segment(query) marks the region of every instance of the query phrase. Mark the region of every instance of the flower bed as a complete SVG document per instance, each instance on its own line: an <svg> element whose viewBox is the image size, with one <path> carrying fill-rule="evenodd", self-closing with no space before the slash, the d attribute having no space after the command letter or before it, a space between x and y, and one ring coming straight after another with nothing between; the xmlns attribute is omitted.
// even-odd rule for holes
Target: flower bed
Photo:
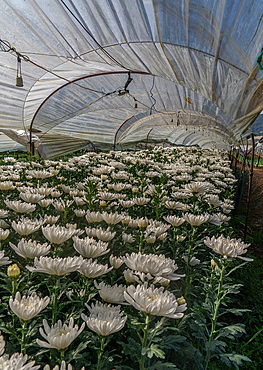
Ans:
<svg viewBox="0 0 263 370"><path fill-rule="evenodd" d="M1 313L0 364L10 365L12 369L48 369L60 364L63 370L70 362L74 369L131 369L208 368L218 361L229 366L233 363L237 366L249 358L228 351L228 338L233 339L246 330L233 316L241 316L246 310L231 306L231 295L238 294L241 287L232 280L231 273L251 260L245 257L248 245L231 237L233 232L229 224L235 190L235 182L226 153L194 148L156 148L147 151L129 152L89 153L85 155L57 161L16 161L11 157L5 158L0 168L1 207L0 211L1 267Z"/></svg>

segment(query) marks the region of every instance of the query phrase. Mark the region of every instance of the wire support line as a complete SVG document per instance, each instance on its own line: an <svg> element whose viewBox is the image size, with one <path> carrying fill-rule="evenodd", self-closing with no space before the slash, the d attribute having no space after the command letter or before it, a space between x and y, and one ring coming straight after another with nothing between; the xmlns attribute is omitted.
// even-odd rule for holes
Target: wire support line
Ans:
<svg viewBox="0 0 263 370"><path fill-rule="evenodd" d="M85 26L80 20L71 10L65 3L64 0L60 0L60 1L63 5L74 18L79 24L88 34L92 39L98 46L101 51L113 62L119 66L127 70L129 70L130 69L125 67L117 60L108 52L104 49L102 45L100 45L100 44L92 34ZM96 51L95 48L94 51Z"/></svg>
<svg viewBox="0 0 263 370"><path fill-rule="evenodd" d="M155 85L155 77L153 74L153 79L152 86L150 90L150 96L153 101L152 106L150 108L150 115L152 114L152 110L156 103L156 100L153 95L153 89Z"/></svg>
<svg viewBox="0 0 263 370"><path fill-rule="evenodd" d="M16 48L11 46L11 44L7 41L0 39L0 51L4 52L8 52L15 56L15 57L19 57L25 61L30 63L39 68L55 76L56 77L65 81L68 83L71 83L86 90L87 90L101 94L101 91L86 87L81 85L66 78L39 64L31 60L27 55L23 54L16 50Z"/></svg>

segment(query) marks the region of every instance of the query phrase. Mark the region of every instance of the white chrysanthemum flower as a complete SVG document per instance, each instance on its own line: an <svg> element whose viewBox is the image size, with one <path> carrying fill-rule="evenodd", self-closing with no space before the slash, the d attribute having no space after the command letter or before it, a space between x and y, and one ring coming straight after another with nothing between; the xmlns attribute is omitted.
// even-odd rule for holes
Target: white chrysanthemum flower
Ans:
<svg viewBox="0 0 263 370"><path fill-rule="evenodd" d="M63 360L60 365L56 365L52 370L73 370L73 368L71 364L68 364L68 366L64 360ZM42 369L45 370L51 370L50 366L48 364ZM83 368L82 366L81 370L85 370L84 366Z"/></svg>
<svg viewBox="0 0 263 370"><path fill-rule="evenodd" d="M2 209L0 209L0 220L1 218L5 218L9 215L9 211Z"/></svg>
<svg viewBox="0 0 263 370"><path fill-rule="evenodd" d="M101 213L99 212L93 212L87 211L86 215L86 219L88 222L89 223L98 223L102 221L103 221L103 217Z"/></svg>
<svg viewBox="0 0 263 370"><path fill-rule="evenodd" d="M29 203L37 203L42 200L43 200L45 196L36 193L36 194L28 192L23 192L19 194L20 198L26 202Z"/></svg>
<svg viewBox="0 0 263 370"><path fill-rule="evenodd" d="M222 200L221 202L218 196L219 195L208 195L205 197L205 201L210 205L216 208L221 206L222 204Z"/></svg>
<svg viewBox="0 0 263 370"><path fill-rule="evenodd" d="M49 199L47 198L48 199L43 199L39 201L38 200L38 204L43 208L46 208L53 203L53 199Z"/></svg>
<svg viewBox="0 0 263 370"><path fill-rule="evenodd" d="M49 215L45 215L44 218L45 223L48 224L53 225L57 222L60 217L60 215L56 216Z"/></svg>
<svg viewBox="0 0 263 370"><path fill-rule="evenodd" d="M4 257L4 251L0 251L0 266L10 264L12 261L9 260L9 257Z"/></svg>
<svg viewBox="0 0 263 370"><path fill-rule="evenodd" d="M169 216L164 216L163 218L174 227L178 227L184 223L185 221L185 219L181 217L173 216L175 215L171 215Z"/></svg>
<svg viewBox="0 0 263 370"><path fill-rule="evenodd" d="M21 239L16 247L11 241L9 244L14 251L20 256L26 259L33 259L36 257L44 256L48 254L50 250L51 246L47 243L41 244L36 241Z"/></svg>
<svg viewBox="0 0 263 370"><path fill-rule="evenodd" d="M51 192L51 196L54 198L58 198L63 194L59 191L54 190L54 191Z"/></svg>
<svg viewBox="0 0 263 370"><path fill-rule="evenodd" d="M202 194L210 190L206 183L200 182L192 182L189 184L184 185L184 191L191 193Z"/></svg>
<svg viewBox="0 0 263 370"><path fill-rule="evenodd" d="M40 195L49 196L54 189L55 188L48 188L47 186L44 186L40 187L36 189L37 191Z"/></svg>
<svg viewBox="0 0 263 370"><path fill-rule="evenodd" d="M37 179L43 179L48 178L53 176L50 172L43 170L44 171L38 170L30 170L29 172L28 170L28 175L29 175Z"/></svg>
<svg viewBox="0 0 263 370"><path fill-rule="evenodd" d="M141 206L145 205L146 204L150 201L150 198L142 197L138 198L140 197L136 198L133 198L132 200L136 205Z"/></svg>
<svg viewBox="0 0 263 370"><path fill-rule="evenodd" d="M181 202L166 201L165 204L166 208L170 209L174 209L182 211L187 211L191 208L190 205L186 204L185 204Z"/></svg>
<svg viewBox="0 0 263 370"><path fill-rule="evenodd" d="M134 237L130 234L124 233L122 233L122 238L125 243L132 244L134 241L135 243L135 241Z"/></svg>
<svg viewBox="0 0 263 370"><path fill-rule="evenodd" d="M209 219L209 214L199 215L194 215L189 213L185 213L183 217L190 225L194 227L199 226L204 223L208 221Z"/></svg>
<svg viewBox="0 0 263 370"><path fill-rule="evenodd" d="M2 241L6 239L7 239L8 235L9 236L10 231L9 229L3 230L5 229L0 228L0 241Z"/></svg>
<svg viewBox="0 0 263 370"><path fill-rule="evenodd" d="M113 267L108 268L108 265L104 265L98 264L96 260L94 261L91 259L87 260L83 260L83 262L79 269L78 270L82 275L88 278L94 278L98 277L107 273L113 269Z"/></svg>
<svg viewBox="0 0 263 370"><path fill-rule="evenodd" d="M123 215L116 213L111 213L103 212L102 215L104 221L109 225L115 225L123 220Z"/></svg>
<svg viewBox="0 0 263 370"><path fill-rule="evenodd" d="M6 200L4 201L7 207L17 213L31 213L35 211L36 207L36 205L32 205L32 204L21 202L20 200L18 201L12 201Z"/></svg>
<svg viewBox="0 0 263 370"><path fill-rule="evenodd" d="M34 367L35 361L30 361L32 362L27 363L28 357L27 355L23 356L23 354L18 353L14 353L9 359L9 354L4 354L4 355L0 357L0 369L7 370L36 370L40 368L40 365L35 365Z"/></svg>
<svg viewBox="0 0 263 370"><path fill-rule="evenodd" d="M83 258L81 256L77 257L58 258L44 257L41 256L39 259L35 258L34 261L34 267L28 266L25 267L31 272L36 272L45 273L50 275L63 276L69 273L74 271L78 271L83 262Z"/></svg>
<svg viewBox="0 0 263 370"><path fill-rule="evenodd" d="M121 304L127 304L124 297L124 292L126 289L126 287L122 285L118 285L116 284L112 286L110 285L106 285L106 284L102 282L99 285L95 280L94 283L95 287L99 290L99 294L102 299L106 302L108 303Z"/></svg>
<svg viewBox="0 0 263 370"><path fill-rule="evenodd" d="M117 232L111 232L109 227L107 230L105 230L101 228L89 228L85 227L86 233L89 237L96 237L100 240L106 242L110 241L111 240L115 237L116 233Z"/></svg>
<svg viewBox="0 0 263 370"><path fill-rule="evenodd" d="M110 265L113 266L114 269L118 269L123 263L123 262L122 258L111 255L109 259Z"/></svg>
<svg viewBox="0 0 263 370"><path fill-rule="evenodd" d="M86 307L89 309L90 315L88 318L85 314L81 314L81 318L85 321L87 325L91 330L104 337L119 331L123 328L127 319L127 316L123 316L123 312L120 311L120 306L112 306L107 304L103 304L97 301L95 305L92 303L90 308L86 303Z"/></svg>
<svg viewBox="0 0 263 370"><path fill-rule="evenodd" d="M137 225L140 229L144 229L147 228L148 224L149 226L149 221L147 217L141 217L143 218L138 218L135 220L137 224Z"/></svg>
<svg viewBox="0 0 263 370"><path fill-rule="evenodd" d="M174 198L180 199L184 200L182 199L190 199L188 198L192 197L192 193L187 193L178 191L178 193L176 190L175 192L170 195Z"/></svg>
<svg viewBox="0 0 263 370"><path fill-rule="evenodd" d="M129 208L134 205L134 202L131 200L123 201L125 200L119 200L120 205L124 208Z"/></svg>
<svg viewBox="0 0 263 370"><path fill-rule="evenodd" d="M221 236L217 238L214 236L211 238L207 237L204 241L205 244L215 252L223 256L223 258L228 259L226 258L236 257L242 259L246 261L253 261L253 259L240 256L247 252L247 248L251 245L250 244L246 244L239 239L230 239L229 235L226 239L222 234Z"/></svg>
<svg viewBox="0 0 263 370"><path fill-rule="evenodd" d="M0 332L0 356L4 353L5 349L5 342L3 336L1 334L1 330Z"/></svg>
<svg viewBox="0 0 263 370"><path fill-rule="evenodd" d="M66 208L70 207L73 203L73 201L69 201L68 199L65 203L63 199L59 200L59 201L57 200L53 201L52 205L53 205L56 210L60 212L64 212Z"/></svg>
<svg viewBox="0 0 263 370"><path fill-rule="evenodd" d="M115 199L116 197L116 195L109 192L102 192L98 194L98 198L101 200L106 201L111 201Z"/></svg>
<svg viewBox="0 0 263 370"><path fill-rule="evenodd" d="M12 182L13 181L3 181L5 182L0 182L0 190L4 191L13 190L15 189L15 187Z"/></svg>
<svg viewBox="0 0 263 370"><path fill-rule="evenodd" d="M224 214L220 213L217 213L213 215L216 216L220 221L224 223L228 222L231 218L232 217L229 217Z"/></svg>
<svg viewBox="0 0 263 370"><path fill-rule="evenodd" d="M43 299L38 296L37 296L35 292L31 294L32 295L27 297L25 296L24 295L21 299L21 295L20 292L17 292L14 299L10 296L9 303L10 308L22 321L28 321L30 320L40 313L49 304L50 298L47 296Z"/></svg>
<svg viewBox="0 0 263 370"><path fill-rule="evenodd" d="M132 283L136 282L140 284L141 283L139 279L132 270L128 269L125 269L127 270L123 270L125 271L123 272L126 283Z"/></svg>
<svg viewBox="0 0 263 370"><path fill-rule="evenodd" d="M75 209L74 212L76 216L76 217L81 218L79 217L84 217L86 213L86 211L81 209Z"/></svg>
<svg viewBox="0 0 263 370"><path fill-rule="evenodd" d="M192 257L190 260L189 265L191 266L195 266L199 264L200 264L201 261L195 257ZM184 255L183 258L186 263L188 263L188 256Z"/></svg>
<svg viewBox="0 0 263 370"><path fill-rule="evenodd" d="M73 196L73 198L77 206L81 206L85 204L86 204L87 200L83 198L75 196ZM72 193L73 192L70 192L70 196Z"/></svg>
<svg viewBox="0 0 263 370"><path fill-rule="evenodd" d="M85 231L81 229L77 229L77 225L76 223L74 224L67 223L66 226L67 229L72 230L73 234L73 236L79 236L83 234L84 232Z"/></svg>
<svg viewBox="0 0 263 370"><path fill-rule="evenodd" d="M69 229L62 226L57 226L54 225L50 226L42 227L42 232L46 239L47 239L53 244L59 245L71 238L75 233L75 230L73 229Z"/></svg>
<svg viewBox="0 0 263 370"><path fill-rule="evenodd" d="M11 225L13 228L19 235L24 236L30 235L30 234L35 232L36 231L43 225L44 221L40 220L32 220L28 218L21 217L21 219L16 223L14 220Z"/></svg>
<svg viewBox="0 0 263 370"><path fill-rule="evenodd" d="M138 310L146 312L148 314L155 316L163 316L171 318L182 318L184 314L183 313L187 308L185 304L179 306L176 298L173 293L168 291L164 291L164 287L156 288L152 285L149 288L146 282L144 285L139 285L136 287L132 285L128 287L124 294L125 300Z"/></svg>
<svg viewBox="0 0 263 370"><path fill-rule="evenodd" d="M180 275L173 273L179 268L171 258L167 258L163 255L148 254L134 253L134 252L130 254L132 255L126 254L126 257L122 257L125 264L132 270L142 272L146 274L150 273L149 274L155 277L162 277L166 279L173 280L177 280L186 275Z"/></svg>
<svg viewBox="0 0 263 370"><path fill-rule="evenodd" d="M209 217L208 222L216 226L220 226L222 223L222 222L214 213L213 215L209 215Z"/></svg>
<svg viewBox="0 0 263 370"><path fill-rule="evenodd" d="M87 258L95 258L103 255L109 252L110 250L111 249L107 249L108 245L109 244L101 241L96 241L92 238L87 237L83 239L79 238L75 236L71 239L73 239L74 243L73 245L76 251L84 257Z"/></svg>
<svg viewBox="0 0 263 370"><path fill-rule="evenodd" d="M162 234L166 233L166 231L172 226L166 224L160 223L158 226L153 223L147 227L146 231L148 235L151 234L152 234L156 237L160 237Z"/></svg>
<svg viewBox="0 0 263 370"><path fill-rule="evenodd" d="M55 348L59 350L63 350L67 348L76 338L83 330L85 326L84 322L78 331L78 325L74 325L74 321L73 317L71 317L68 325L64 324L64 326L60 320L56 323L50 327L45 319L43 321L44 330L40 327L39 331L42 336L47 342L37 339L36 340L37 344L42 347L47 348Z"/></svg>

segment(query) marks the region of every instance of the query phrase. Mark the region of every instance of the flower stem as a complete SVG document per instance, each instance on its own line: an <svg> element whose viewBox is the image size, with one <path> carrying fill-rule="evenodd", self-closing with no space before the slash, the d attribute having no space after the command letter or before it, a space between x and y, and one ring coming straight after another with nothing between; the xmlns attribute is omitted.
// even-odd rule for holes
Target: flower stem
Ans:
<svg viewBox="0 0 263 370"><path fill-rule="evenodd" d="M61 350L60 349L61 359L61 363L64 359L65 351L65 349Z"/></svg>
<svg viewBox="0 0 263 370"><path fill-rule="evenodd" d="M144 231L142 229L140 232L139 247L139 252L142 252L143 240Z"/></svg>
<svg viewBox="0 0 263 370"><path fill-rule="evenodd" d="M98 355L97 370L100 370L101 368L102 363L101 363L103 352L104 352L105 342L106 337L102 337L101 340L101 346L99 350L98 351Z"/></svg>
<svg viewBox="0 0 263 370"><path fill-rule="evenodd" d="M220 276L218 286L216 299L214 305L214 313L211 322L212 323L211 330L209 336L209 344L213 342L216 329L216 327L218 316L218 311L221 303L222 293L222 289L224 278L224 272L226 268L226 264L224 259L223 261ZM208 367L210 359L210 347L209 345L207 351L206 355L206 359L205 370L209 368Z"/></svg>
<svg viewBox="0 0 263 370"><path fill-rule="evenodd" d="M54 291L53 298L52 315L52 324L54 325L56 321L57 313L58 295L59 290L60 286L60 278L58 275L56 278L56 283Z"/></svg>
<svg viewBox="0 0 263 370"><path fill-rule="evenodd" d="M192 234L189 243L189 247L187 257L186 274L186 285L184 297L186 298L188 294L192 281L190 274L190 263L192 256L192 251L194 246L195 238L196 227L192 227Z"/></svg>
<svg viewBox="0 0 263 370"><path fill-rule="evenodd" d="M144 334L142 341L142 353L141 358L139 362L139 368L140 370L144 370L144 366L146 354L146 351L148 347L148 342L147 344L148 338L148 332L150 321L150 315L148 314L146 315L145 326L143 330Z"/></svg>
<svg viewBox="0 0 263 370"><path fill-rule="evenodd" d="M12 297L14 298L17 291L17 279L12 279Z"/></svg>
<svg viewBox="0 0 263 370"><path fill-rule="evenodd" d="M27 327L27 323L26 321L22 321L22 330L21 347L21 352L24 356L26 354L26 350L25 346L26 344L26 340L27 334L26 336Z"/></svg>

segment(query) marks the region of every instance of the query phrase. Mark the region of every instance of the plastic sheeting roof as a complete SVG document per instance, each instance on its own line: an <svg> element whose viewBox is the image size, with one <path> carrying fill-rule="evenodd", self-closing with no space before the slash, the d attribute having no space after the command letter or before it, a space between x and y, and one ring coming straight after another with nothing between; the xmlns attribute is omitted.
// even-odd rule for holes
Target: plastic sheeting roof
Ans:
<svg viewBox="0 0 263 370"><path fill-rule="evenodd" d="M2 0L0 4L1 18L0 68L1 80L0 109L0 127L16 130L29 129L37 130L40 141L48 132L49 136L42 145L50 146L46 151L49 155L63 153L72 148L75 138L77 147L90 142L101 147L126 146L142 141L163 139L175 144L208 146L228 149L233 144L246 132L263 108L262 92L263 72L259 70L256 60L263 45L263 2L259 0L107 0ZM17 52L21 53L24 87L15 86ZM61 134L65 135L52 150L50 138ZM126 88L129 70L132 80Z"/></svg>

